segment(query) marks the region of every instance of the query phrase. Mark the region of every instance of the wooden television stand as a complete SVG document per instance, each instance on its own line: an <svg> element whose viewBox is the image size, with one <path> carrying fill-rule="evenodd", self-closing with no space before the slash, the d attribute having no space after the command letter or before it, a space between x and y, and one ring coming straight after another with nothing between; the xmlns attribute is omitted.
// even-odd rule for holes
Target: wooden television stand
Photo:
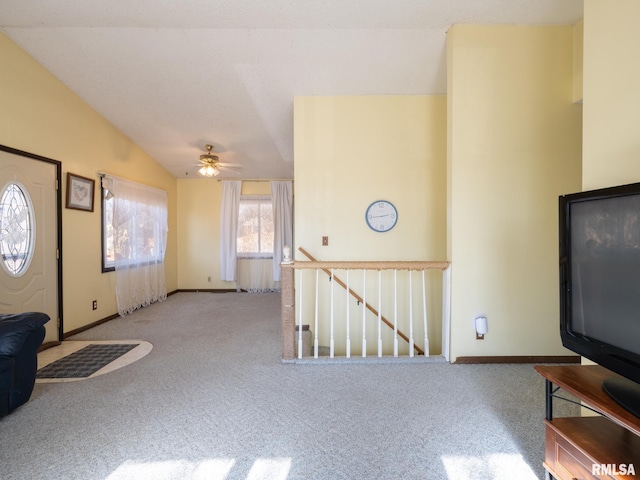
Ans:
<svg viewBox="0 0 640 480"><path fill-rule="evenodd" d="M534 366L536 371L546 379L545 459L546 479L553 478L560 480L595 479L633 479L640 480L640 419L619 406L602 388L602 380L617 375L598 365L578 365L546 366ZM560 389L569 392L601 416L594 416L553 418L553 398L562 398L555 394Z"/></svg>

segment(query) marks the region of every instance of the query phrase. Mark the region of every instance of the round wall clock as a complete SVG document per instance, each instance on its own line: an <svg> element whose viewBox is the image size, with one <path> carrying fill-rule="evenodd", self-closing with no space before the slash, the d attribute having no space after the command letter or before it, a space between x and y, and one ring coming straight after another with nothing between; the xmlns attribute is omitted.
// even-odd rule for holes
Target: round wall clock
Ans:
<svg viewBox="0 0 640 480"><path fill-rule="evenodd" d="M365 218L368 226L373 230L377 232L386 232L392 229L396 225L398 217L397 209L395 207L391 202L384 200L378 200L369 205L366 211Z"/></svg>

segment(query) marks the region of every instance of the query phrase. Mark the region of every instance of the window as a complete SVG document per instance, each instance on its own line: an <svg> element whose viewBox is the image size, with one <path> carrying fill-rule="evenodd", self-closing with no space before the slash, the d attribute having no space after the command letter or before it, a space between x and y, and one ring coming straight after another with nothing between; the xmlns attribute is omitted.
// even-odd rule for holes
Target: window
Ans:
<svg viewBox="0 0 640 480"><path fill-rule="evenodd" d="M120 198L116 210L116 198L104 185L101 190L102 194L102 272L114 271L117 260L132 266L153 262L162 262L164 258L163 239L164 232L162 226L166 219L166 206L160 205L154 198L143 195ZM138 189L145 191L145 186L139 185ZM114 228L114 224L118 225L117 232Z"/></svg>
<svg viewBox="0 0 640 480"><path fill-rule="evenodd" d="M115 258L112 221L113 215L113 205L114 207L113 197L108 191L101 187L102 207L102 249L103 253L102 260L102 271L106 272L115 270Z"/></svg>
<svg viewBox="0 0 640 480"><path fill-rule="evenodd" d="M34 253L35 226L34 221L35 217L32 204L26 190L16 183L9 183L0 193L0 256L2 260L2 267L10 276L18 277L24 274L28 268Z"/></svg>
<svg viewBox="0 0 640 480"><path fill-rule="evenodd" d="M237 249L237 256L240 258L273 258L274 230L272 205L270 197L242 196L240 202L238 220Z"/></svg>

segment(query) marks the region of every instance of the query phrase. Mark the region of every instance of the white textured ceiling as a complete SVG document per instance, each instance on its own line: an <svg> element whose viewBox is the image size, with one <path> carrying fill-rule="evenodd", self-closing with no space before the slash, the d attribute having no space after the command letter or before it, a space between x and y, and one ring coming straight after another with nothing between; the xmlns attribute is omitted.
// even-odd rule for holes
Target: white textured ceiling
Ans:
<svg viewBox="0 0 640 480"><path fill-rule="evenodd" d="M177 178L198 177L196 163L207 142L213 144L222 161L245 165L240 174L224 172L219 178L291 178L293 174L293 97L299 95L397 95L446 93L445 33L452 24L524 24L543 25L575 24L582 16L583 0L150 0L0 0L0 29Z"/></svg>

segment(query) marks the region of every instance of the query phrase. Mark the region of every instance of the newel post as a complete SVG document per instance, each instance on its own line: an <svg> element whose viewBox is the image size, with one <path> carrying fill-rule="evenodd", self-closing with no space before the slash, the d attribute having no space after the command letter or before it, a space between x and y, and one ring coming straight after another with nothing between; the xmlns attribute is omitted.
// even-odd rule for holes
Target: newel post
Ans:
<svg viewBox="0 0 640 480"><path fill-rule="evenodd" d="M294 351L295 333L295 311L294 266L292 262L287 263L283 262L281 265L281 324L282 346L282 360L293 360L295 357Z"/></svg>

